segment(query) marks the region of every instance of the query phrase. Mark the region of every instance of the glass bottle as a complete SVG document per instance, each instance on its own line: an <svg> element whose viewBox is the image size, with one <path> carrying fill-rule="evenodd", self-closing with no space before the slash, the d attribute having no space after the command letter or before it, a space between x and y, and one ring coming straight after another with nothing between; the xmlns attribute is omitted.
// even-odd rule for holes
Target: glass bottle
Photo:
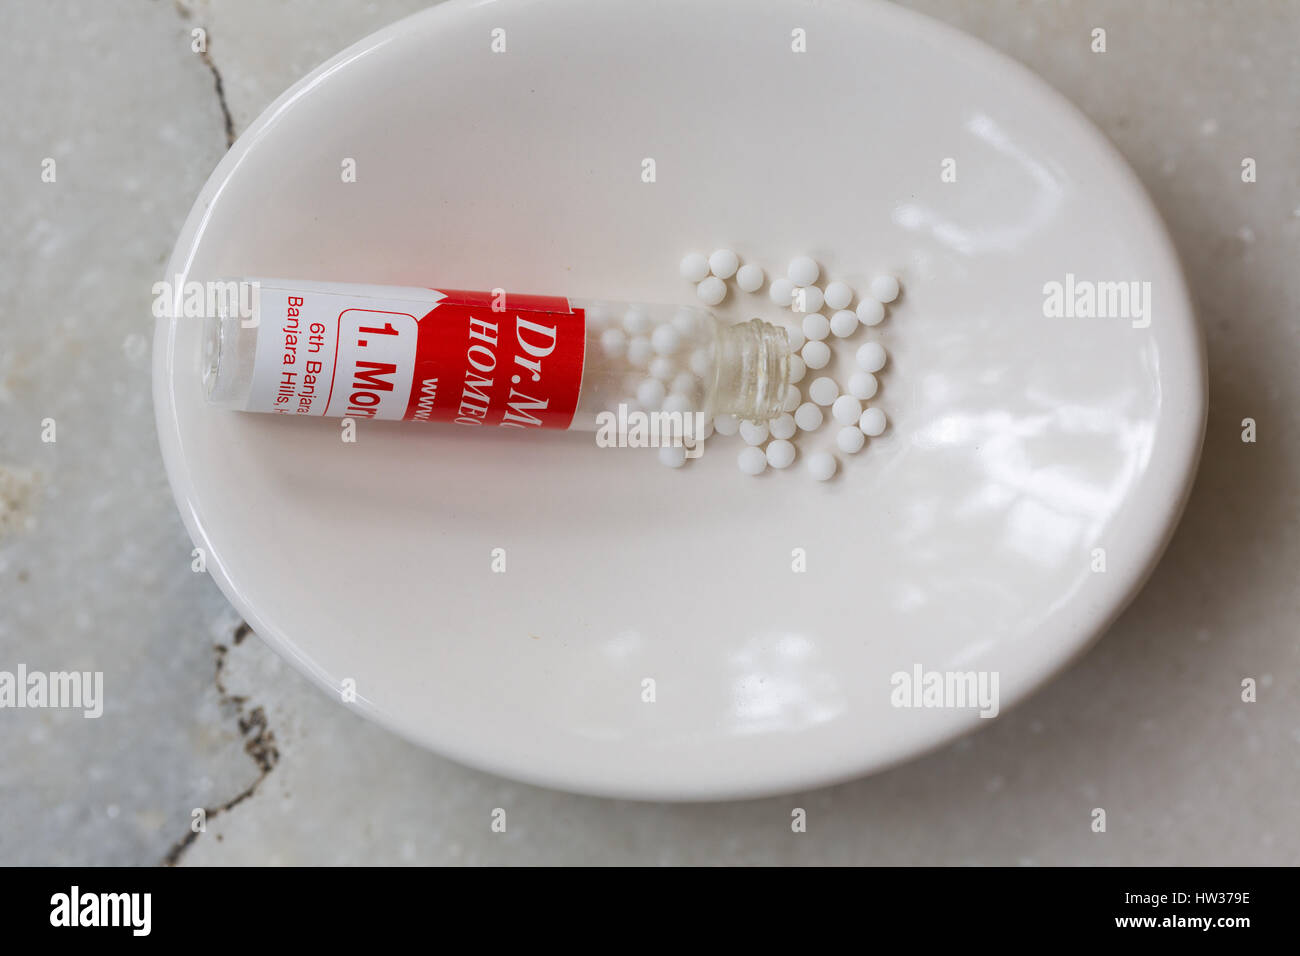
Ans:
<svg viewBox="0 0 1300 956"><path fill-rule="evenodd" d="M610 415L692 413L705 422L722 413L764 422L781 414L788 377L790 349L786 329L757 319L732 326L701 307L631 304L507 293L248 279L223 281L209 298L202 345L202 383L209 402L222 408L296 415L453 422L461 425L592 430L606 426Z"/></svg>

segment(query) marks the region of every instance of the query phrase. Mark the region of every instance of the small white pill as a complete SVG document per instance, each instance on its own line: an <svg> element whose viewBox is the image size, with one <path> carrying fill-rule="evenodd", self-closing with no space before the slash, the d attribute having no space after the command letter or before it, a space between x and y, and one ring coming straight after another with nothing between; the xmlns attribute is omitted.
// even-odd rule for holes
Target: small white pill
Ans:
<svg viewBox="0 0 1300 956"><path fill-rule="evenodd" d="M819 406L830 406L837 398L839 394L839 387L833 378L825 375L814 380L808 387L809 398Z"/></svg>
<svg viewBox="0 0 1300 956"><path fill-rule="evenodd" d="M656 378L646 378L637 386L636 395L637 401L646 409L659 409L667 396L667 389L663 382Z"/></svg>
<svg viewBox="0 0 1300 956"><path fill-rule="evenodd" d="M672 321L673 326L682 336L687 337L694 335L698 329L701 315L694 308L679 308L675 314Z"/></svg>
<svg viewBox="0 0 1300 956"><path fill-rule="evenodd" d="M830 331L836 336L842 338L850 336L856 331L859 325L859 320L854 312L846 309L841 309L832 315L829 325Z"/></svg>
<svg viewBox="0 0 1300 956"><path fill-rule="evenodd" d="M680 468L685 464L686 458L686 450L684 446L680 445L667 445L660 448L658 452L659 461L664 465L671 468Z"/></svg>
<svg viewBox="0 0 1300 956"><path fill-rule="evenodd" d="M663 356L675 354L681 348L681 334L670 324L662 324L655 328L651 336L651 342L656 353Z"/></svg>
<svg viewBox="0 0 1300 956"><path fill-rule="evenodd" d="M863 298L859 303L856 312L858 319L866 326L873 327L879 324L885 318L885 310L883 305L873 298Z"/></svg>
<svg viewBox="0 0 1300 956"><path fill-rule="evenodd" d="M742 438L747 444L755 446L760 445L769 438L769 425L765 422L741 421L739 431Z"/></svg>
<svg viewBox="0 0 1300 956"><path fill-rule="evenodd" d="M796 287L792 293L792 310L798 313L815 313L822 308L824 301L824 296L820 288L811 285L804 287Z"/></svg>
<svg viewBox="0 0 1300 956"><path fill-rule="evenodd" d="M672 359L664 356L656 356L649 364L649 369L650 375L666 382L674 376L676 370L676 366Z"/></svg>
<svg viewBox="0 0 1300 956"><path fill-rule="evenodd" d="M857 370L850 376L846 391L855 398L864 401L873 397L878 390L878 381L874 375L868 372Z"/></svg>
<svg viewBox="0 0 1300 956"><path fill-rule="evenodd" d="M670 390L674 392L689 395L694 393L698 388L700 383L696 377L691 372L685 371L680 371L672 378Z"/></svg>
<svg viewBox="0 0 1300 956"><path fill-rule="evenodd" d="M697 285L697 296L705 305L714 306L720 304L726 297L726 286L723 280L715 276L708 276Z"/></svg>
<svg viewBox="0 0 1300 956"><path fill-rule="evenodd" d="M823 481L830 479L835 473L837 469L837 461L833 455L828 452L816 452L808 457L806 466L808 471L816 480Z"/></svg>
<svg viewBox="0 0 1300 956"><path fill-rule="evenodd" d="M795 458L795 447L790 441L783 439L778 439L769 443L766 449L766 458L769 465L776 469L783 469L792 464Z"/></svg>
<svg viewBox="0 0 1300 956"><path fill-rule="evenodd" d="M680 413L684 414L694 409L694 402L689 396L677 393L670 393L664 401L662 406L662 410L669 413Z"/></svg>
<svg viewBox="0 0 1300 956"><path fill-rule="evenodd" d="M831 352L829 347L824 341L811 341L806 343L800 353L806 366L811 369L818 370L824 368L830 362Z"/></svg>
<svg viewBox="0 0 1300 956"><path fill-rule="evenodd" d="M713 370L713 360L709 350L701 348L692 352L688 361L688 366L693 374L702 379L709 377Z"/></svg>
<svg viewBox="0 0 1300 956"><path fill-rule="evenodd" d="M859 421L859 428L865 435L873 437L881 435L887 427L887 421L883 412L879 408L871 407L863 411Z"/></svg>
<svg viewBox="0 0 1300 956"><path fill-rule="evenodd" d="M793 416L799 429L805 431L814 431L822 425L824 418L822 410L815 404L808 402L799 406Z"/></svg>
<svg viewBox="0 0 1300 956"><path fill-rule="evenodd" d="M847 284L840 281L833 281L825 286L824 294L826 303L830 308L839 310L848 308L853 298L853 291Z"/></svg>
<svg viewBox="0 0 1300 956"><path fill-rule="evenodd" d="M785 412L792 413L802 403L802 399L800 391L797 385L791 384L786 386L782 407Z"/></svg>
<svg viewBox="0 0 1300 956"><path fill-rule="evenodd" d="M805 376L807 371L807 367L805 362L801 355L794 354L789 357L788 372L788 381L793 384L801 381Z"/></svg>
<svg viewBox="0 0 1300 956"><path fill-rule="evenodd" d="M618 359L626 356L627 344L627 335L621 328L610 328L602 332L600 340L603 352L609 358Z"/></svg>
<svg viewBox="0 0 1300 956"><path fill-rule="evenodd" d="M688 281L698 283L709 275L710 269L708 258L700 253L689 253L680 261L679 272L682 278Z"/></svg>
<svg viewBox="0 0 1300 956"><path fill-rule="evenodd" d="M793 328L786 328L788 342L791 352L796 352L800 350L807 339L801 327L797 326Z"/></svg>
<svg viewBox="0 0 1300 956"><path fill-rule="evenodd" d="M648 337L639 336L631 339L627 347L627 361L634 367L643 369L647 368L653 356L653 347Z"/></svg>
<svg viewBox="0 0 1300 956"><path fill-rule="evenodd" d="M761 474L767 468L767 458L763 449L752 446L743 449L739 454L737 460L738 467L743 473L754 476Z"/></svg>
<svg viewBox="0 0 1300 956"><path fill-rule="evenodd" d="M818 265L810 256L798 256L791 260L787 268L787 277L797 286L809 286L816 282L820 272Z"/></svg>
<svg viewBox="0 0 1300 956"><path fill-rule="evenodd" d="M818 341L826 339L830 332L830 322L825 316L819 313L814 313L805 316L802 321L801 328L807 340Z"/></svg>
<svg viewBox="0 0 1300 956"><path fill-rule="evenodd" d="M631 335L636 336L648 334L651 326L651 319L647 310L639 306L632 306L626 311L623 321L624 328Z"/></svg>
<svg viewBox="0 0 1300 956"><path fill-rule="evenodd" d="M887 362L887 355L883 347L875 342L867 342L856 351L856 361L859 368L864 371L874 373L882 369Z"/></svg>
<svg viewBox="0 0 1300 956"><path fill-rule="evenodd" d="M762 286L765 280L763 269L756 264L750 263L740 267L736 273L736 283L741 290L750 293L757 292Z"/></svg>
<svg viewBox="0 0 1300 956"><path fill-rule="evenodd" d="M792 414L788 412L773 420L769 426L770 436L775 439L787 440L794 436L797 430L797 425Z"/></svg>
<svg viewBox="0 0 1300 956"><path fill-rule="evenodd" d="M729 249L718 249L711 254L708 260L709 268L713 275L721 279L727 279L735 274L739 266L739 259L736 253Z"/></svg>
<svg viewBox="0 0 1300 956"><path fill-rule="evenodd" d="M722 414L714 417L713 426L716 432L724 436L732 436L738 433L739 427L739 421L735 415L727 414Z"/></svg>
<svg viewBox="0 0 1300 956"><path fill-rule="evenodd" d="M842 395L835 399L831 409L833 419L839 424L849 426L857 423L862 413L862 404L858 399L850 395Z"/></svg>
<svg viewBox="0 0 1300 956"><path fill-rule="evenodd" d="M838 449L847 454L854 454L863 448L867 438L859 428L854 425L840 429L837 433L836 442Z"/></svg>
<svg viewBox="0 0 1300 956"><path fill-rule="evenodd" d="M790 306L794 289L794 283L785 278L773 279L769 287L769 297L771 302L780 307L786 307Z"/></svg>
<svg viewBox="0 0 1300 956"><path fill-rule="evenodd" d="M872 296L881 303L892 303L898 296L900 292L899 282L894 276L885 274L874 277L871 281L870 287Z"/></svg>

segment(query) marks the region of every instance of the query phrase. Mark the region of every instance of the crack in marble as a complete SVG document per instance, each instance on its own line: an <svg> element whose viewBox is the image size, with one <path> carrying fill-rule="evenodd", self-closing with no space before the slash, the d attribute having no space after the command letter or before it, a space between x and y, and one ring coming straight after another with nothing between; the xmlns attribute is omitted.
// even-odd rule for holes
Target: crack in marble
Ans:
<svg viewBox="0 0 1300 956"><path fill-rule="evenodd" d="M258 768L259 774L249 786L218 806L204 809L205 825L221 814L231 810L255 795L261 785L279 763L280 755L276 740L263 707L247 708L248 696L231 694L225 684L223 677L230 648L223 644L215 644L214 649L216 659L214 681L222 707L234 715L241 736L244 740L244 751ZM202 832L191 829L183 838L174 843L161 862L163 866L175 866ZM239 646L252 631L247 622L241 622L232 635L231 644Z"/></svg>
<svg viewBox="0 0 1300 956"><path fill-rule="evenodd" d="M197 54L213 76L215 91L222 114L227 148L232 146L236 138L236 134L233 118L226 99L223 77L208 48L211 38L211 32L204 26L206 36L204 49ZM183 19L191 20L194 12L180 0L175 0L175 7Z"/></svg>

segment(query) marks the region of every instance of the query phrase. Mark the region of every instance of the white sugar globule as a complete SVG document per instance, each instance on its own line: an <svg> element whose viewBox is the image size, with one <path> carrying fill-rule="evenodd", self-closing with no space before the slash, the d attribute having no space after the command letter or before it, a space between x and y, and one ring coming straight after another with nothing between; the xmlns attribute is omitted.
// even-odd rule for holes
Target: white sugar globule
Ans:
<svg viewBox="0 0 1300 956"><path fill-rule="evenodd" d="M749 293L757 292L762 286L765 280L764 270L756 264L751 263L740 267L736 273L736 284L743 291Z"/></svg>
<svg viewBox="0 0 1300 956"><path fill-rule="evenodd" d="M887 420L882 410L872 407L864 410L859 420L859 429L867 436L875 437L883 434L887 426Z"/></svg>
<svg viewBox="0 0 1300 956"><path fill-rule="evenodd" d="M824 418L821 408L810 401L799 406L793 416L798 428L803 431L814 431L822 425Z"/></svg>
<svg viewBox="0 0 1300 956"><path fill-rule="evenodd" d="M709 256L708 262L709 268L713 275L721 279L727 279L735 274L739 266L739 257L735 252L729 249L718 249Z"/></svg>
<svg viewBox="0 0 1300 956"><path fill-rule="evenodd" d="M689 368L692 373L702 379L710 375L713 368L713 359L708 349L701 348L692 352L687 363Z"/></svg>
<svg viewBox="0 0 1300 956"><path fill-rule="evenodd" d="M788 439L776 439L768 444L765 455L769 465L776 469L783 469L793 463L796 454L795 447Z"/></svg>
<svg viewBox="0 0 1300 956"><path fill-rule="evenodd" d="M628 342L627 351L627 360L629 364L638 369L647 369L654 354L652 345L648 337L638 336L633 338Z"/></svg>
<svg viewBox="0 0 1300 956"><path fill-rule="evenodd" d="M679 267L679 273L683 279L692 282L698 283L708 276L710 271L709 259L700 253L690 253L682 258Z"/></svg>
<svg viewBox="0 0 1300 956"><path fill-rule="evenodd" d="M885 317L885 308L877 299L864 297L859 303L856 312L857 317L862 324L871 327L878 325Z"/></svg>
<svg viewBox="0 0 1300 956"><path fill-rule="evenodd" d="M662 356L674 355L681 347L681 335L673 325L667 324L662 324L655 328L651 336L652 345L656 353Z"/></svg>
<svg viewBox="0 0 1300 956"><path fill-rule="evenodd" d="M816 480L823 481L830 479L835 473L837 469L837 461L833 455L827 452L817 452L807 457L806 468Z"/></svg>
<svg viewBox="0 0 1300 956"><path fill-rule="evenodd" d="M621 328L609 328L601 333L600 339L602 350L606 357L613 359L621 359L626 356L627 348L627 335Z"/></svg>
<svg viewBox="0 0 1300 956"><path fill-rule="evenodd" d="M695 401L687 395L672 393L667 396L663 403L662 408L663 412L685 414L692 411L695 406Z"/></svg>
<svg viewBox="0 0 1300 956"><path fill-rule="evenodd" d="M696 376L687 371L683 371L676 374L672 379L670 387L670 391L683 394L690 394L694 392L698 389L700 384Z"/></svg>
<svg viewBox="0 0 1300 956"><path fill-rule="evenodd" d="M636 388L636 400L646 409L652 410L659 409L667 396L667 390L663 382L656 378L646 378Z"/></svg>
<svg viewBox="0 0 1300 956"><path fill-rule="evenodd" d="M819 313L813 313L805 316L801 323L801 329L807 341L820 341L826 339L831 330L830 321L823 315Z"/></svg>
<svg viewBox="0 0 1300 956"><path fill-rule="evenodd" d="M873 373L881 370L887 362L887 354L885 350L878 342L867 342L858 349L855 356L858 367L863 371Z"/></svg>
<svg viewBox="0 0 1300 956"><path fill-rule="evenodd" d="M769 426L770 436L775 439L788 440L794 436L797 430L797 426L791 409L772 421Z"/></svg>
<svg viewBox="0 0 1300 956"><path fill-rule="evenodd" d="M856 425L862 413L862 405L860 401L851 395L842 395L835 399L831 407L832 418L838 423L845 426Z"/></svg>
<svg viewBox="0 0 1300 956"><path fill-rule="evenodd" d="M793 327L786 327L787 337L791 353L799 351L805 343L807 339L802 329L801 325Z"/></svg>
<svg viewBox="0 0 1300 956"><path fill-rule="evenodd" d="M687 337L694 337L698 330L701 319L697 310L685 308L681 308L675 314L672 320L672 326L681 335Z"/></svg>
<svg viewBox="0 0 1300 956"><path fill-rule="evenodd" d="M894 301L900 293L900 286L898 281L894 276L886 274L876 275L871 281L870 288L872 297L883 303L889 303Z"/></svg>
<svg viewBox="0 0 1300 956"><path fill-rule="evenodd" d="M841 309L833 314L829 323L829 329L836 337L843 338L851 336L857 329L859 325L859 320L854 312L846 309Z"/></svg>
<svg viewBox="0 0 1300 956"><path fill-rule="evenodd" d="M793 290L791 307L794 312L804 314L814 313L820 310L824 303L824 295L819 287L808 285L810 286L797 287Z"/></svg>
<svg viewBox="0 0 1300 956"><path fill-rule="evenodd" d="M802 403L802 399L799 388L794 383L787 386L782 406L784 412L793 412Z"/></svg>
<svg viewBox="0 0 1300 956"><path fill-rule="evenodd" d="M846 390L849 394L858 399L864 401L873 397L878 391L878 381L872 373L859 370L853 373L849 378Z"/></svg>
<svg viewBox="0 0 1300 956"><path fill-rule="evenodd" d="M725 436L732 436L736 435L739 429L740 423L736 416L731 414L721 414L714 417L713 424L714 428L718 434Z"/></svg>
<svg viewBox="0 0 1300 956"><path fill-rule="evenodd" d="M793 354L789 356L788 373L788 381L793 384L801 381L806 376L807 366L801 354Z"/></svg>
<svg viewBox="0 0 1300 956"><path fill-rule="evenodd" d="M836 444L840 451L846 454L855 454L864 447L866 440L864 433L855 424L841 429L836 434Z"/></svg>
<svg viewBox="0 0 1300 956"><path fill-rule="evenodd" d="M787 277L797 286L810 286L817 281L821 271L815 260L807 256L796 256L789 264L787 268Z"/></svg>
<svg viewBox="0 0 1300 956"><path fill-rule="evenodd" d="M645 335L650 329L653 324L648 310L638 306L633 306L626 311L623 320L623 325L628 334L634 336Z"/></svg>
<svg viewBox="0 0 1300 956"><path fill-rule="evenodd" d="M823 376L814 380L808 387L809 398L819 406L829 406L834 402L839 394L839 387L835 380L828 376Z"/></svg>
<svg viewBox="0 0 1300 956"><path fill-rule="evenodd" d="M767 468L767 458L763 449L753 446L748 446L741 451L737 458L737 463L741 472L753 476L761 474Z"/></svg>
<svg viewBox="0 0 1300 956"><path fill-rule="evenodd" d="M682 467L686 461L686 450L684 446L678 445L668 445L660 448L658 452L659 461L667 467L676 468Z"/></svg>
<svg viewBox="0 0 1300 956"><path fill-rule="evenodd" d="M804 346L800 354L807 368L818 370L826 367L832 355L829 347L824 341L809 341Z"/></svg>
<svg viewBox="0 0 1300 956"><path fill-rule="evenodd" d="M791 305L792 297L795 287L793 282L785 278L773 279L769 287L769 300L778 307L787 307Z"/></svg>
<svg viewBox="0 0 1300 956"><path fill-rule="evenodd" d="M846 283L839 281L832 281L824 288L824 297L826 305L835 310L847 309L853 299L853 291Z"/></svg>
<svg viewBox="0 0 1300 956"><path fill-rule="evenodd" d="M649 371L650 375L663 381L667 382L674 377L676 370L676 364L670 357L662 356L654 357L649 364Z"/></svg>
<svg viewBox="0 0 1300 956"><path fill-rule="evenodd" d="M700 282L697 286L697 296L705 305L714 306L719 304L726 298L726 284L720 277L710 276Z"/></svg>
<svg viewBox="0 0 1300 956"><path fill-rule="evenodd" d="M769 438L769 425L765 422L741 421L739 431L742 438L747 444L755 446L760 445Z"/></svg>

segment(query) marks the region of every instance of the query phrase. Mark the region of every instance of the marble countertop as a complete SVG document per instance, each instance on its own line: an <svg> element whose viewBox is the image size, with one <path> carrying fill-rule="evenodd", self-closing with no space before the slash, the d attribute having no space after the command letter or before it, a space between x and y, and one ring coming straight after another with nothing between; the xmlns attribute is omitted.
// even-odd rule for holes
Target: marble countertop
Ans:
<svg viewBox="0 0 1300 956"><path fill-rule="evenodd" d="M734 804L662 805L608 801L536 789L463 768L406 744L327 699L250 633L207 577L197 573L159 459L150 396L151 291L196 193L232 139L283 89L341 47L427 4L419 0L120 0L15 0L0 39L0 209L5 260L0 270L0 669L101 670L110 689L100 720L61 710L0 709L0 864L654 863L1294 864L1300 856L1300 481L1300 269L1300 5L1284 0L1248 2L1091 0L912 0L907 5L956 25L1028 65L1082 108L1116 143L1155 198L1183 258L1208 340L1212 399L1204 459L1185 519L1150 584L1106 637L1062 678L990 727L930 756L871 778L813 793ZM1107 808L1107 833L1093 833L1077 806ZM808 810L809 832L791 838L790 808ZM1108 53L1092 55L1088 41L1095 27L1107 30ZM510 807L507 833L491 832L491 812ZM1257 160L1257 182L1241 182L1242 158ZM206 30L207 52L191 51L194 29ZM197 807L207 808L204 833L190 827ZM1242 442L1245 418L1256 422L1257 441ZM1242 701L1243 680L1254 680L1257 700Z"/></svg>

